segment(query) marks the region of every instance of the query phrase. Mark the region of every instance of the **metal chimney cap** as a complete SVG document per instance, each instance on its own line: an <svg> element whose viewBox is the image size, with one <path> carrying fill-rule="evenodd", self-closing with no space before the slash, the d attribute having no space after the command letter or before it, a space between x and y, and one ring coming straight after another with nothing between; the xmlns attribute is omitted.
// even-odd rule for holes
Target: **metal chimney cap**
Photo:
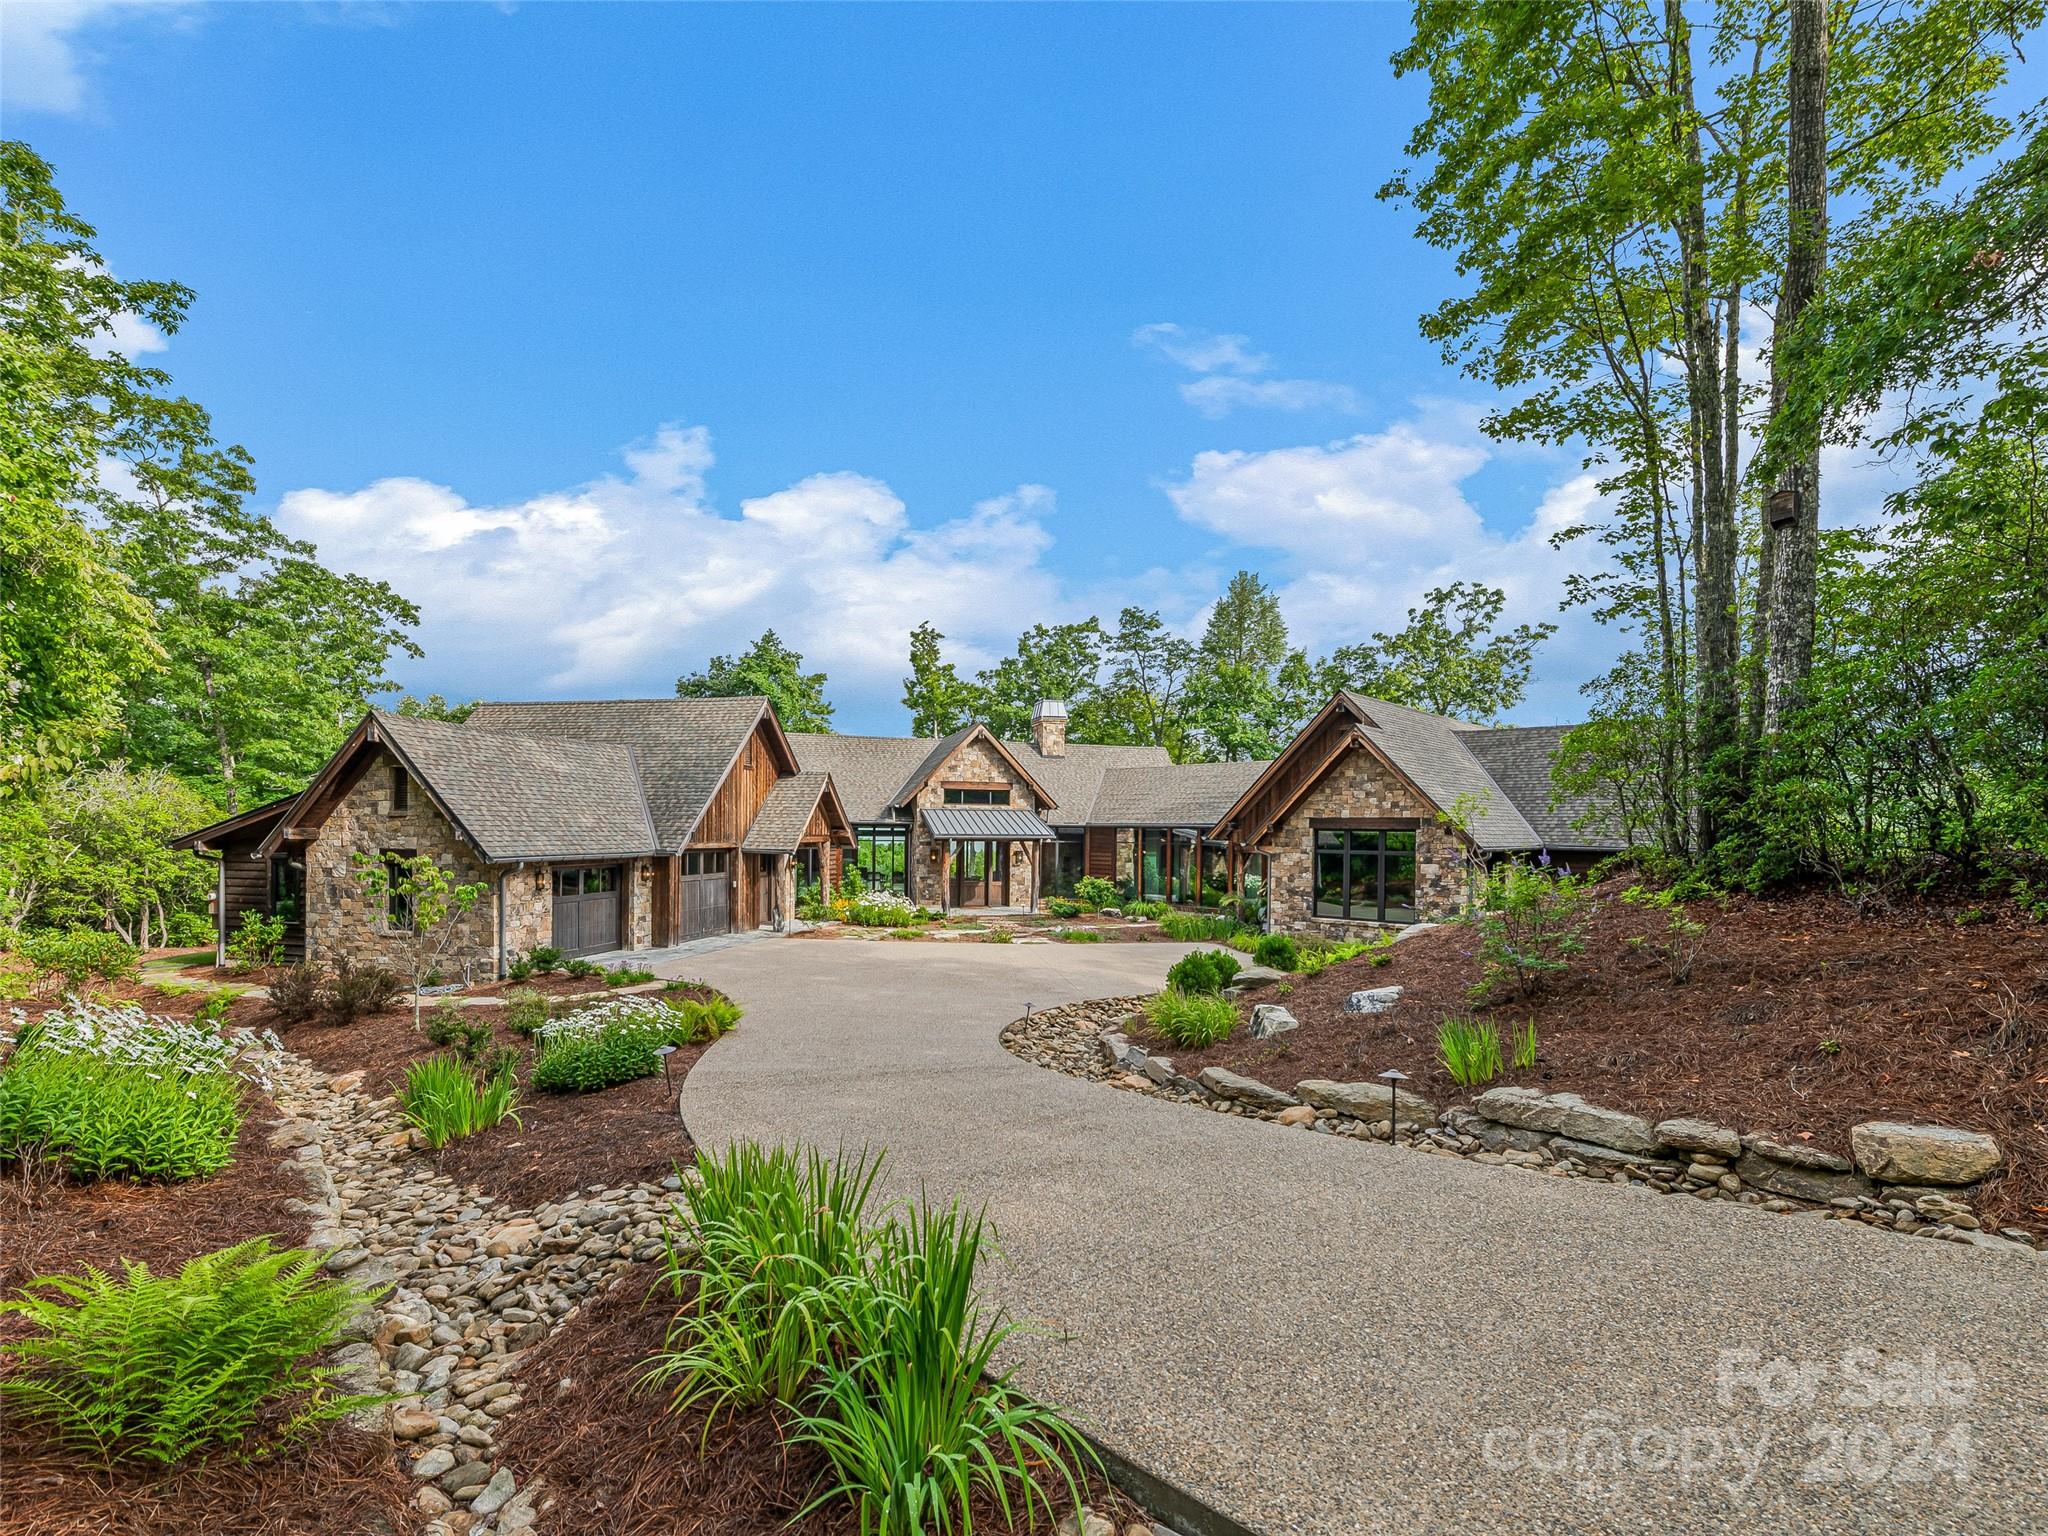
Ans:
<svg viewBox="0 0 2048 1536"><path fill-rule="evenodd" d="M1068 710L1065 701L1052 699L1039 700L1034 706L1032 714L1033 721L1049 718L1067 718Z"/></svg>

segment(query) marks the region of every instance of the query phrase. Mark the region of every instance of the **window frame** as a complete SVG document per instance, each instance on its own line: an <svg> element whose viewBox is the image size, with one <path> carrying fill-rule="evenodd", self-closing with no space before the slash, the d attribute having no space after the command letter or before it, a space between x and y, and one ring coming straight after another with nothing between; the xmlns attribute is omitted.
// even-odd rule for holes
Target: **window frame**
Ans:
<svg viewBox="0 0 2048 1536"><path fill-rule="evenodd" d="M1008 806L1012 804L1012 787L1007 785L962 785L942 786L942 804L949 806Z"/></svg>
<svg viewBox="0 0 2048 1536"><path fill-rule="evenodd" d="M1403 925L1422 920L1416 898L1419 875L1419 821L1411 818L1319 818L1311 823L1310 847L1311 865L1307 903L1311 919ZM1407 902L1397 905L1389 903L1389 871L1406 861ZM1327 871L1334 868L1336 901L1325 901ZM1361 890L1370 888L1370 898L1358 899ZM1405 839L1405 846L1394 846L1395 839Z"/></svg>
<svg viewBox="0 0 2048 1536"><path fill-rule="evenodd" d="M397 890L398 866L418 857L418 849L380 849L386 882L386 900L384 923L386 932L411 933L415 931L413 899Z"/></svg>
<svg viewBox="0 0 2048 1536"><path fill-rule="evenodd" d="M850 862L842 857L842 874L849 869L858 875L864 890L884 889L907 897L909 893L910 825L904 822L858 823L854 828L855 842ZM899 848L900 856L890 861L892 867L883 871L884 878L878 882L874 873L878 863L874 854L881 848Z"/></svg>
<svg viewBox="0 0 2048 1536"><path fill-rule="evenodd" d="M409 812L411 780L403 764L394 761L391 765L390 802L392 815Z"/></svg>

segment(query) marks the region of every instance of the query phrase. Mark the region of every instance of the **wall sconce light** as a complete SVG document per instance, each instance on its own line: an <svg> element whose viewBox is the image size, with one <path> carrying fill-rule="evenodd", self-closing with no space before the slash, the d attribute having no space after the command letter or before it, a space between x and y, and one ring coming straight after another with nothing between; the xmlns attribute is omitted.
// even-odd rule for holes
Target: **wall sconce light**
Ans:
<svg viewBox="0 0 2048 1536"><path fill-rule="evenodd" d="M1775 530L1791 527L1797 523L1801 510L1801 495L1797 487L1787 487L1772 492L1767 501L1767 518L1770 527Z"/></svg>

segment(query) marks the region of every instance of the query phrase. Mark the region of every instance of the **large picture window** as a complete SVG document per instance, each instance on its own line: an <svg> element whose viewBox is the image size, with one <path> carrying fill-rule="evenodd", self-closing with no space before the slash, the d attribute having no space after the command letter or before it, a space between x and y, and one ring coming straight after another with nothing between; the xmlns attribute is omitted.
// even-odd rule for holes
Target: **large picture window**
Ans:
<svg viewBox="0 0 2048 1536"><path fill-rule="evenodd" d="M900 824L857 825L853 866L865 889L889 891L907 896L907 871L908 827Z"/></svg>
<svg viewBox="0 0 2048 1536"><path fill-rule="evenodd" d="M1411 829L1323 827L1315 830L1313 914L1320 917L1409 924L1419 919L1415 898L1417 833Z"/></svg>

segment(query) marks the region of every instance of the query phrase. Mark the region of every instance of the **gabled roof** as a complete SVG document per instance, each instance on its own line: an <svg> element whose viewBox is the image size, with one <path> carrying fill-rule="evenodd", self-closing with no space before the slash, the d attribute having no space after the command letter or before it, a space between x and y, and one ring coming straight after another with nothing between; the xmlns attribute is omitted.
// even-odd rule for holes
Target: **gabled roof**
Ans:
<svg viewBox="0 0 2048 1536"><path fill-rule="evenodd" d="M1441 811L1450 811L1463 794L1481 803L1469 822L1472 835L1481 848L1490 850L1535 849L1545 844L1518 806L1470 752L1465 738L1485 728L1348 691L1340 695L1358 717L1358 729Z"/></svg>
<svg viewBox="0 0 2048 1536"><path fill-rule="evenodd" d="M1090 820L1110 824L1209 828L1219 821L1268 766L1265 761L1247 761L1114 767L1104 774Z"/></svg>
<svg viewBox="0 0 2048 1536"><path fill-rule="evenodd" d="M978 738L988 743L1034 791L1042 810L1052 811L1057 803L1055 797L1030 771L1012 750L983 725L972 723L936 741L893 794L890 804L897 807L907 806L947 759L970 741Z"/></svg>
<svg viewBox="0 0 2048 1536"><path fill-rule="evenodd" d="M1560 796L1551 777L1552 766L1568 726L1551 725L1492 728L1468 732L1459 739L1519 810L1547 847L1619 852L1628 845L1604 815L1597 795Z"/></svg>
<svg viewBox="0 0 2048 1536"><path fill-rule="evenodd" d="M634 856L659 850L632 751L614 744L548 740L471 729L465 725L371 711L265 839L264 850L324 819L334 800L355 780L367 753L381 746L393 753L438 809L486 862Z"/></svg>
<svg viewBox="0 0 2048 1536"><path fill-rule="evenodd" d="M850 823L828 774L821 772L801 772L783 777L770 787L741 843L744 851L768 853L794 853L800 846L822 800L826 808L826 818L834 833L834 841L852 842Z"/></svg>
<svg viewBox="0 0 2048 1536"><path fill-rule="evenodd" d="M266 827L281 818L299 798L299 794L290 794L228 817L174 840L170 846L175 849L203 851L238 832L252 832Z"/></svg>
<svg viewBox="0 0 2048 1536"><path fill-rule="evenodd" d="M587 701L485 702L474 710L460 729L482 733L509 734L568 742L607 743L632 749L643 779L645 798L661 849L682 849L753 731L765 718L790 770L799 767L765 697Z"/></svg>
<svg viewBox="0 0 2048 1536"><path fill-rule="evenodd" d="M793 732L789 738L801 769L828 773L850 817L857 824L879 823L895 819L892 796L899 785L925 757L931 744L929 739Z"/></svg>
<svg viewBox="0 0 2048 1536"><path fill-rule="evenodd" d="M1057 806L1048 813L1040 807L1045 820L1056 827L1076 828L1115 819L1101 813L1101 800L1114 776L1134 770L1177 777L1182 771L1163 747L1068 743L1063 756L1043 756L1028 742L1005 742L1005 746L1030 768L1032 775L1056 797Z"/></svg>
<svg viewBox="0 0 2048 1536"><path fill-rule="evenodd" d="M921 784L966 736L964 730L935 744L931 739L792 732L790 740L804 769L829 772L853 820L860 825L898 820L899 791L913 779ZM1031 742L1001 741L999 745L1046 793L1053 806L1040 806L1040 815L1052 826L1078 827L1102 820L1092 810L1109 774L1124 767L1177 771L1166 751L1159 747L1069 743L1063 756L1042 756ZM952 743L932 761L933 753L947 742Z"/></svg>

